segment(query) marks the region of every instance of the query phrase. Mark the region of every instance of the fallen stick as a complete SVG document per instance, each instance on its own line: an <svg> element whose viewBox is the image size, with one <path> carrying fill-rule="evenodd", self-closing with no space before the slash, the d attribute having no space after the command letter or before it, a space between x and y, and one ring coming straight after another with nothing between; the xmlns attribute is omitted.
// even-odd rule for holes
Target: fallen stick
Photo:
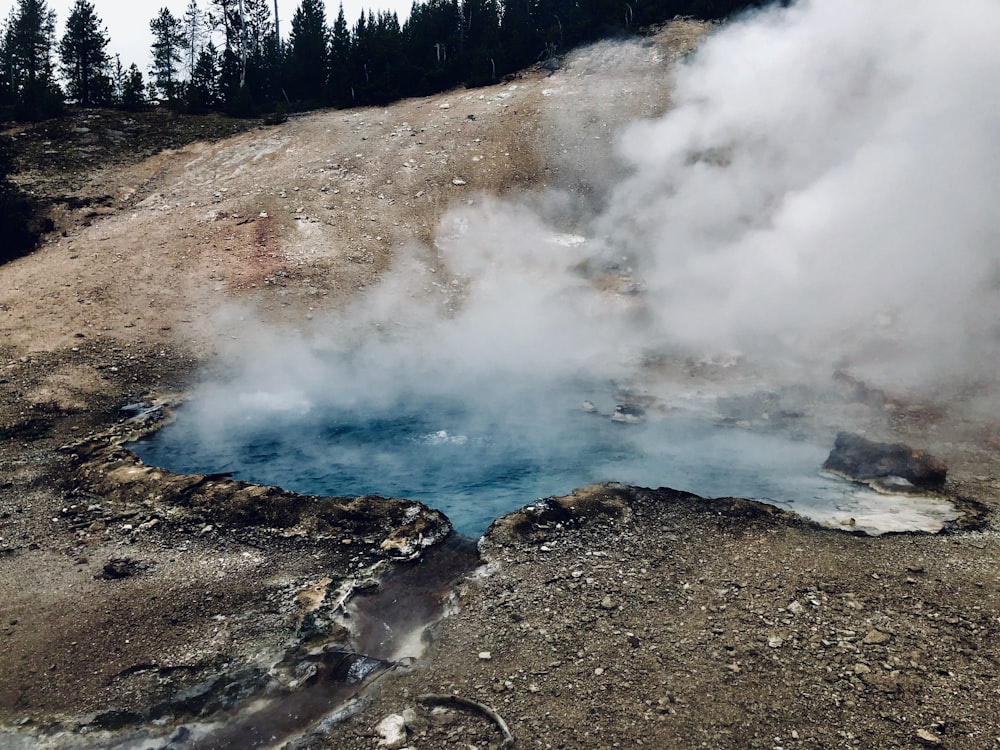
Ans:
<svg viewBox="0 0 1000 750"><path fill-rule="evenodd" d="M504 719L492 708L476 701L453 694L424 694L416 697L417 702L425 704L445 705L449 704L472 709L480 713L495 723L503 736L501 747L513 747L515 742L514 737Z"/></svg>

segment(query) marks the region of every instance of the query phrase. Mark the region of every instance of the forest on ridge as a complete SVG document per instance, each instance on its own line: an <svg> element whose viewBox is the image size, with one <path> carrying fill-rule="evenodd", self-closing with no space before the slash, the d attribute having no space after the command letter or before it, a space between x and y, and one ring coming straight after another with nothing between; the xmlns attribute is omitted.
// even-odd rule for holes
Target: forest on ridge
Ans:
<svg viewBox="0 0 1000 750"><path fill-rule="evenodd" d="M340 6L336 19L327 19L323 0L300 0L287 31L276 26L278 0L198 0L191 0L180 18L163 6L150 20L153 62L149 70L122 64L93 1L75 0L60 39L56 37L56 16L45 0L19 0L0 28L0 120L35 120L59 114L66 102L87 106L110 106L130 110L161 103L183 112L222 111L235 116L251 116L266 112L385 104L403 98L426 95L459 86L487 85L540 62L556 68L560 55L577 46L603 38L631 35L681 14L714 21L761 3L745 0L417 0L403 24L394 11L366 12L351 23Z"/></svg>

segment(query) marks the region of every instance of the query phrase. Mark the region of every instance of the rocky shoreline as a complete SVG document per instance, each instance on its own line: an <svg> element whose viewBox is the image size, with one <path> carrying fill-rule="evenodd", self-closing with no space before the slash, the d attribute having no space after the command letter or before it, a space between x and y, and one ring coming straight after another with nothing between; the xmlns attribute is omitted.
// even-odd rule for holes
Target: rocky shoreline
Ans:
<svg viewBox="0 0 1000 750"><path fill-rule="evenodd" d="M963 520L941 534L905 533L877 537L829 529L772 505L735 498L706 499L684 492L604 484L535 503L495 521L474 550L452 534L444 516L413 502L380 498L309 498L216 475L184 476L145 466L122 445L159 424L164 403L130 410L111 428L60 447L66 467L58 482L64 502L50 532L73 541L62 564L66 585L6 612L7 662L24 665L7 684L3 740L25 748L113 747L208 748L505 747L513 736L519 746L612 747L624 737L637 746L790 747L983 747L1000 718L980 694L990 690L1000 593L996 574L1000 541L982 504L965 500ZM4 560L30 566L49 553L32 544L7 550ZM87 611L92 597L105 608Z"/></svg>

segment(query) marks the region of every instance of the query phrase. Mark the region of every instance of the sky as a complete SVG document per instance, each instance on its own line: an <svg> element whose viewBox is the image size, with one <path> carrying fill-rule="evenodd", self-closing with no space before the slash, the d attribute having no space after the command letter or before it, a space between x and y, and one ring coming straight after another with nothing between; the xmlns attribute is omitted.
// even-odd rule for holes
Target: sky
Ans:
<svg viewBox="0 0 1000 750"><path fill-rule="evenodd" d="M148 23L162 7L167 7L177 18L182 16L189 0L98 0L91 0L110 35L109 55L119 54L125 67L135 61L145 73L151 62L149 51L152 41ZM411 0L343 0L345 16L349 24L353 24L364 10L395 10L402 23L408 15L412 4ZM62 37L65 21L75 0L48 0L48 7L57 13L57 39ZM279 0L279 19L283 36L287 36L292 16L300 0ZM328 24L332 24L338 12L340 0L325 0ZM7 19L11 11L17 5L17 0L0 0L0 18ZM204 9L208 8L209 0L199 0L199 6Z"/></svg>

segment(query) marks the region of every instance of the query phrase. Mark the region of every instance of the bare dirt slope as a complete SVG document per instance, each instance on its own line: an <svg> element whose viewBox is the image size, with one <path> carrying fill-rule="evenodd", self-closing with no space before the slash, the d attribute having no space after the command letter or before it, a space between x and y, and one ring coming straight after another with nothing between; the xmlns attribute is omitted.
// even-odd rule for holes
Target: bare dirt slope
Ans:
<svg viewBox="0 0 1000 750"><path fill-rule="evenodd" d="M553 74L537 71L501 85L399 103L388 108L321 112L89 172L69 186L82 206L60 208L56 232L37 253L0 268L0 633L0 721L71 732L82 713L102 712L104 729L129 724L129 711L228 664L241 663L250 649L281 651L298 599L331 575L376 558L381 538L344 535L335 548L315 542L316 517L296 515L281 532L220 527L203 508L169 511L152 492L126 500L89 496L62 445L120 420L119 407L158 391L184 388L228 336L252 338L239 313L293 323L344 305L391 267L397 247L428 242L448 206L552 184L583 192L598 189L590 176L614 169L609 142L620 123L666 109L669 65L706 31L699 24L679 22L626 52L598 45ZM391 712L406 716L406 747L499 747L499 730L472 709L434 710L417 696L454 692L498 709L522 748L658 747L946 747L978 749L1000 744L997 685L1000 546L994 526L952 536L869 539L817 529L791 517L610 489L593 518L498 527L483 547L492 575L462 588L459 613L442 623L424 661L410 674L382 682L383 699L329 734L305 739L299 747L376 748L382 736L375 726ZM993 503L1000 474L989 435L948 440L920 419L904 437L933 441L953 467L950 489ZM866 414L880 411L862 398L853 406Z"/></svg>

